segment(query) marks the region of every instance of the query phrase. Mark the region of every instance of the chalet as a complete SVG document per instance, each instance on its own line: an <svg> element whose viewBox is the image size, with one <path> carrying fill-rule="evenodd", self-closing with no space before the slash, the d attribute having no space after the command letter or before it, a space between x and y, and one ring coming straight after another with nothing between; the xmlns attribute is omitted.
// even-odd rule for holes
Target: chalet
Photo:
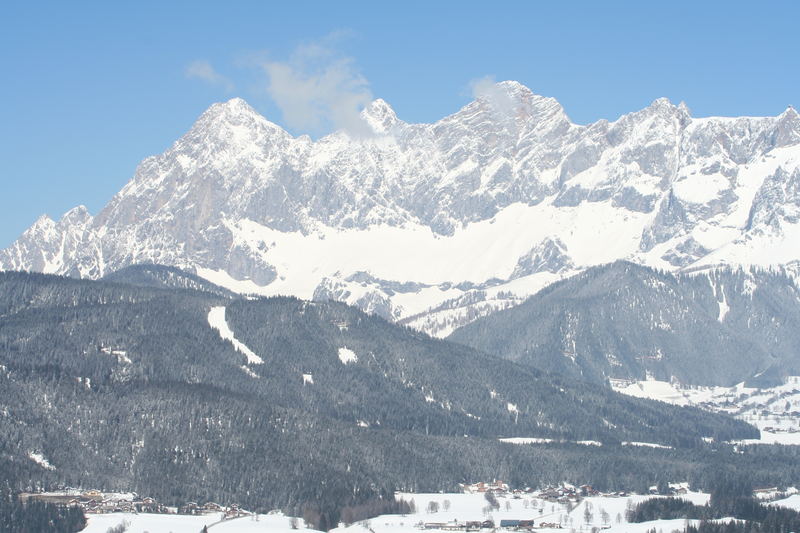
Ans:
<svg viewBox="0 0 800 533"><path fill-rule="evenodd" d="M103 499L103 495L100 491L96 490L89 490L81 493L81 498L85 500L92 500L92 499L100 501Z"/></svg>
<svg viewBox="0 0 800 533"><path fill-rule="evenodd" d="M501 480L497 480L490 483L480 482L473 484L460 484L461 488L464 493L482 493L491 492L497 494L506 494L509 490L509 486Z"/></svg>
<svg viewBox="0 0 800 533"><path fill-rule="evenodd" d="M216 503L212 502L207 502L207 503L203 505L203 510L209 512L219 512L223 510L222 506Z"/></svg>
<svg viewBox="0 0 800 533"><path fill-rule="evenodd" d="M92 499L86 502L83 502L83 507L85 512L90 513L97 513L101 512L100 509L101 503L96 500Z"/></svg>
<svg viewBox="0 0 800 533"><path fill-rule="evenodd" d="M194 515L199 514L199 505L195 502L188 502L180 507L177 514Z"/></svg>
<svg viewBox="0 0 800 533"><path fill-rule="evenodd" d="M242 510L238 504L233 504L225 509L225 517L228 518L240 517L248 514L246 511Z"/></svg>
<svg viewBox="0 0 800 533"><path fill-rule="evenodd" d="M757 488L753 490L753 495L766 494L777 493L778 491L778 487L767 487L763 488Z"/></svg>
<svg viewBox="0 0 800 533"><path fill-rule="evenodd" d="M118 502L114 500L108 499L104 499L100 505L100 512L104 513L119 512Z"/></svg>

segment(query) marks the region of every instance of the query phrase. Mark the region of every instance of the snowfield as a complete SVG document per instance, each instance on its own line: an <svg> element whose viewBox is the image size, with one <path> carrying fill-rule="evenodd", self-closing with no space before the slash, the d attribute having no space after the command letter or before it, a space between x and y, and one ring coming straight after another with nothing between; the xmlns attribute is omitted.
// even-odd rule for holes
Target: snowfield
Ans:
<svg viewBox="0 0 800 533"><path fill-rule="evenodd" d="M777 506L795 510L800 512L800 494L794 494L786 498L775 501L770 504Z"/></svg>
<svg viewBox="0 0 800 533"><path fill-rule="evenodd" d="M337 533L410 533L418 531L421 524L493 520L498 527L501 520L534 520L538 531L560 533L571 530L588 532L595 527L611 533L645 533L653 529L666 533L684 528L687 522L683 520L660 520L629 524L625 519L626 509L649 499L662 497L653 495L593 496L583 498L580 502L562 503L547 501L536 494L498 495L499 510L490 509L483 493L397 493L398 498L414 503L416 512L406 515L383 515L349 525L341 524L331 531ZM128 523L128 533L198 533L207 525L211 533L289 533L315 530L306 527L302 519L297 520L299 529L291 529L291 518L278 512L265 515L256 515L220 521L220 514L199 516L119 513L88 515L89 523L82 533L103 533L124 521ZM709 502L709 494L689 491L679 497L700 506ZM800 495L795 494L787 498L769 503L800 510ZM541 523L560 524L561 528L538 528ZM674 483L673 488L688 489L688 483ZM443 530L435 527L427 531L439 532Z"/></svg>
<svg viewBox="0 0 800 533"><path fill-rule="evenodd" d="M81 533L106 533L108 529L125 522L129 523L126 533L200 533L203 527L208 526L209 533L295 533L305 531L317 531L305 527L303 520L298 518L299 529L291 529L291 518L281 514L248 516L221 521L219 514L199 516L154 514L113 513L107 514L88 515L88 525Z"/></svg>
<svg viewBox="0 0 800 533"><path fill-rule="evenodd" d="M397 497L415 503L416 513L408 515L383 515L348 527L342 526L333 530L337 533L406 533L415 531L418 523L444 523L456 520L460 522L493 520L497 526L502 519L532 519L537 526L541 523L560 523L564 529L552 529L553 532L569 530L590 531L592 527L609 527L610 533L621 533L625 532L644 533L654 527L667 533L675 529L684 529L685 520L663 520L634 524L625 522L625 512L628 505L634 505L654 497L646 495L634 495L626 497L608 497L604 496L588 497L570 510L565 505L522 494L518 500L510 495L498 497L500 509L486 513L487 502L483 494L421 494L399 493ZM700 505L708 503L709 494L690 492L681 497ZM427 511L431 502L438 504L438 511L432 513ZM587 505L591 511L588 524L585 519ZM536 531L552 531L545 527Z"/></svg>

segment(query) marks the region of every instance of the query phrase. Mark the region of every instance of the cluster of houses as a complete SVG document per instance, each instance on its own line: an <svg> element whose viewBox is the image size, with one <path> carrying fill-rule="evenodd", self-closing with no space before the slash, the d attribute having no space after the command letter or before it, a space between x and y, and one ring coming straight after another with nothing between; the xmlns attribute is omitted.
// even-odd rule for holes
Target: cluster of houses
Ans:
<svg viewBox="0 0 800 533"><path fill-rule="evenodd" d="M113 494L104 494L97 490L80 491L68 490L63 492L47 493L36 493L20 494L22 501L36 500L65 505L81 507L86 514L124 513L144 513L167 514L194 515L223 514L222 519L236 518L250 514L237 505L223 506L213 502L202 504L194 502L188 502L178 507L172 507L164 505L150 497L140 497L135 493Z"/></svg>
<svg viewBox="0 0 800 533"><path fill-rule="evenodd" d="M416 524L419 529L428 529L448 531L480 531L485 529L496 530L494 520L460 522L456 520L449 522L428 522ZM533 520L503 519L499 521L499 528L508 531L531 531L538 528L557 529L561 529L561 525L557 523L542 522L537 526Z"/></svg>
<svg viewBox="0 0 800 533"><path fill-rule="evenodd" d="M509 492L509 486L501 480L497 480L490 482L480 482L472 484L458 484L464 493L485 493L489 492L497 494L505 494Z"/></svg>
<svg viewBox="0 0 800 533"><path fill-rule="evenodd" d="M583 497L592 496L596 496L601 494L590 485L582 485L577 487L569 484L565 484L557 487L549 487L541 490L531 491L531 495L549 502L558 503L578 503Z"/></svg>
<svg viewBox="0 0 800 533"><path fill-rule="evenodd" d="M521 498L525 495L531 496L555 503L579 502L582 497L602 495L590 485L573 486L567 483L557 487L550 487L543 489L534 489L530 488L510 490L508 485L501 480L496 480L491 482L480 482L472 484L460 484L461 490L465 493L492 493L498 496L505 497ZM605 496L625 496L627 493L601 494Z"/></svg>
<svg viewBox="0 0 800 533"><path fill-rule="evenodd" d="M800 432L800 430L794 427L784 428L767 426L763 428L763 431L773 433L796 433ZM799 418L800 416L800 412L796 412ZM790 414L794 414L794 412Z"/></svg>
<svg viewBox="0 0 800 533"><path fill-rule="evenodd" d="M493 520L459 522L456 520L451 522L426 522L417 524L417 527L421 529L432 529L450 531L479 531L482 529L495 529L495 524Z"/></svg>

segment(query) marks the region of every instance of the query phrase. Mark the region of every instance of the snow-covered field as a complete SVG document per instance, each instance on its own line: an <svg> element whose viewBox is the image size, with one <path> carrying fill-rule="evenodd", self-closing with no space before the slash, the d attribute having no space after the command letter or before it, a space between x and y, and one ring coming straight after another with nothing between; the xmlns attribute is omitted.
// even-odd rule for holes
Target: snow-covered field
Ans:
<svg viewBox="0 0 800 533"><path fill-rule="evenodd" d="M632 396L657 400L678 405L699 407L710 411L727 413L756 426L761 432L761 438L741 441L742 444L785 444L800 445L800 377L787 377L782 385L764 389L747 387L742 383L732 387L685 387L675 383L653 380L630 382L612 380L612 387L618 392Z"/></svg>
<svg viewBox="0 0 800 533"><path fill-rule="evenodd" d="M576 502L566 503L552 502L531 494L496 496L500 506L498 510L490 509L484 495L480 493L398 493L397 497L415 504L416 511L408 515L383 515L347 526L343 524L331 531L338 533L402 533L418 531L421 524L430 523L450 524L492 519L498 527L502 519L533 520L539 532L555 532L570 530L589 532L595 527L611 533L645 533L653 529L667 533L676 530L682 531L687 523L684 519L660 520L638 523L628 523L625 519L626 510L647 499L661 497L648 495L610 496L591 496ZM286 533L316 531L306 527L301 519L297 520L298 529L292 529L292 518L282 514L256 515L220 521L220 514L199 516L117 513L89 516L88 526L81 533L106 533L108 529L125 522L129 533L199 533L205 525L211 533ZM679 497L701 506L709 502L709 494L690 491ZM769 504L800 510L800 495L794 494L786 498ZM542 523L558 525L562 527L540 528ZM673 488L687 487L687 483L672 484ZM435 533L442 529L427 529Z"/></svg>
<svg viewBox="0 0 800 533"><path fill-rule="evenodd" d="M586 498L569 508L566 504L551 502L524 494L518 499L511 496L498 496L500 509L487 512L487 502L483 494L401 494L397 497L416 503L416 513L408 515L382 515L363 522L335 529L335 533L398 533L414 531L419 523L437 523L493 520L497 526L503 519L533 520L537 526L541 523L561 524L563 528L579 531L590 531L592 527L608 527L607 531L614 533L631 532L642 533L654 527L665 532L684 528L684 520L662 520L630 525L625 520L625 512L628 506L637 504L654 496L636 495L625 497L598 496ZM709 498L707 494L690 492L682 497L698 504L706 504ZM438 512L427 512L432 501L438 504Z"/></svg>
<svg viewBox="0 0 800 533"><path fill-rule="evenodd" d="M786 498L772 502L771 505L792 509L800 512L800 494L794 494Z"/></svg>
<svg viewBox="0 0 800 533"><path fill-rule="evenodd" d="M348 526L341 525L332 531L339 533L399 533L416 531L419 523L437 523L493 520L498 527L501 519L534 520L537 525L541 523L559 524L564 528L590 532L592 527L606 527L610 533L642 533L655 527L666 532L684 528L685 522L681 520L664 520L633 524L625 522L625 509L655 496L635 495L624 497L597 496L585 498L579 503L563 504L527 495L517 498L510 496L498 496L499 510L490 510L483 494L442 493L428 494L399 493L398 497L415 503L416 513L407 515L383 515ZM199 533L205 525L213 533L254 533L258 532L287 533L313 530L306 528L302 520L298 520L299 530L292 529L291 518L280 514L250 516L220 521L220 514L197 516L153 514L113 513L88 516L88 524L82 533L105 533L110 528L126 523L128 533ZM682 497L699 505L708 502L708 494L690 492ZM432 502L439 506L437 512L428 512ZM795 503L791 496L786 502Z"/></svg>
<svg viewBox="0 0 800 533"><path fill-rule="evenodd" d="M302 520L298 520L298 529L291 529L291 518L280 514L276 515L255 515L220 521L220 514L213 514L200 516L153 514L112 513L110 514L88 515L88 524L82 533L106 533L109 528L115 527L124 522L128 524L126 533L199 533L205 525L211 533L296 533L304 531L315 531L306 528Z"/></svg>

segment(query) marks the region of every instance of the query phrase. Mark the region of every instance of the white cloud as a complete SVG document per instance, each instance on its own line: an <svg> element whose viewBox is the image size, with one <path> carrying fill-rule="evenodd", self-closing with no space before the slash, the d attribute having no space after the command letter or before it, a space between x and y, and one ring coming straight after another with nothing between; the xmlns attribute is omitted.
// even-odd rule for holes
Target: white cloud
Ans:
<svg viewBox="0 0 800 533"><path fill-rule="evenodd" d="M514 102L507 90L498 86L493 76L486 76L471 81L470 86L474 98L486 101L492 108L494 112L500 115L507 115L514 110Z"/></svg>
<svg viewBox="0 0 800 533"><path fill-rule="evenodd" d="M286 61L261 60L260 65L268 77L267 93L282 112L284 121L290 128L316 134L324 133L332 129L341 129L354 136L369 135L372 131L359 114L372 99L369 83L358 70L353 59L343 55L327 44L330 38L319 42L307 44L297 47Z"/></svg>
<svg viewBox="0 0 800 533"><path fill-rule="evenodd" d="M212 85L217 85L223 87L227 92L231 92L234 88L233 83L226 77L218 73L208 61L202 60L196 60L191 63L185 68L184 72L187 78L201 80Z"/></svg>

